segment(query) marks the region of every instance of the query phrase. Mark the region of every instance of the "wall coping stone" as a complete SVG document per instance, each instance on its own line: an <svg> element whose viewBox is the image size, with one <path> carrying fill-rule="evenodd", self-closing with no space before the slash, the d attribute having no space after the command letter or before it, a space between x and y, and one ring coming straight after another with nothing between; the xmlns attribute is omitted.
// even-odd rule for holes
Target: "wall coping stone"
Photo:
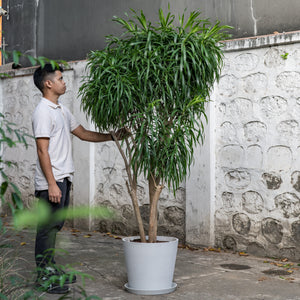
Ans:
<svg viewBox="0 0 300 300"><path fill-rule="evenodd" d="M262 48L270 46L275 46L285 44L291 44L300 42L300 30L298 31L287 32L279 33L275 32L274 34L258 36L228 40L224 41L224 45L223 52L229 52L245 50L249 49Z"/></svg>
<svg viewBox="0 0 300 300"><path fill-rule="evenodd" d="M8 77L6 76L0 77L0 79L7 79L11 77L15 77L32 76L34 72L38 66L25 67L25 68L12 69L12 63L11 63L4 65L0 66L0 73L4 73L8 75ZM68 71L73 70L73 65L77 63L83 61L87 61L85 60L79 60L75 61L71 61L67 62L68 66L69 67L64 67L64 71Z"/></svg>
<svg viewBox="0 0 300 300"><path fill-rule="evenodd" d="M236 39L226 40L222 42L224 46L223 49L224 52L228 52L239 51L243 50L260 48L285 44L291 44L300 42L300 30L298 31L287 32L279 33L275 32L274 34L241 38ZM11 69L11 63L6 65L0 66L0 73L6 73L11 77L15 77L28 76L32 75L37 66L30 67L17 69ZM86 61L84 60L79 60L77 61L72 61L68 62L70 68L66 68L65 71L72 70L72 64L81 61ZM9 77L0 77L0 79L5 79Z"/></svg>

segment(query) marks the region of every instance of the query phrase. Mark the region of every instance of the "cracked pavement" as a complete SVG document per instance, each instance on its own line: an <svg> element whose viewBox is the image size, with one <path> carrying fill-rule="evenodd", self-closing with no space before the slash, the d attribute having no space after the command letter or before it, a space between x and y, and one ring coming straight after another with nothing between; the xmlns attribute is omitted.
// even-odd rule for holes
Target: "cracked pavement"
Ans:
<svg viewBox="0 0 300 300"><path fill-rule="evenodd" d="M67 251L62 251L56 259L59 264L69 264L78 271L93 277L94 279L85 278L85 290L89 296L95 295L104 300L142 299L169 300L167 299L209 300L300 300L300 269L299 262L283 261L267 258L260 258L249 255L222 251L211 248L201 248L194 250L184 246L178 249L174 280L178 286L174 293L163 295L145 296L130 294L123 287L126 282L126 272L123 254L122 240L118 237L97 232L84 232L64 227L64 230L58 234L57 247ZM18 257L22 258L18 263L22 274L28 278L35 279L34 270L34 232L29 230L18 232L10 230L6 235L13 245ZM70 286L69 299L85 299L80 297L80 286L84 285L78 277L77 283ZM59 296L44 293L39 295L45 299L59 299ZM276 274L280 271L284 271L282 276Z"/></svg>

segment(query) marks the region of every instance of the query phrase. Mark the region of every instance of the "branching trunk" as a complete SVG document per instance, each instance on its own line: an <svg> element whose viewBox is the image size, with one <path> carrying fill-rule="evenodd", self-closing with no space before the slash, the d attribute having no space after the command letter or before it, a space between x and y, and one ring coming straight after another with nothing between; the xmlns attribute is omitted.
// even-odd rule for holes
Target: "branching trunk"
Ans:
<svg viewBox="0 0 300 300"><path fill-rule="evenodd" d="M131 188L126 180L126 185L131 198L134 209L135 214L139 230L141 242L146 242L146 238L142 220L140 211L138 203L137 194L137 190L136 186Z"/></svg>
<svg viewBox="0 0 300 300"><path fill-rule="evenodd" d="M128 178L128 181L126 181L126 185L131 198L136 218L139 230L141 242L146 242L146 238L141 215L138 202L137 195L137 184L136 180L135 175L132 175L130 167L130 164L129 164L125 154L114 132L111 131L110 133L114 140L122 157L124 161L127 174ZM130 142L126 141L127 147L129 147L129 143Z"/></svg>
<svg viewBox="0 0 300 300"><path fill-rule="evenodd" d="M149 227L149 242L152 243L156 242L157 234L157 226L158 206L158 202L163 186L159 184L160 182L160 178L155 178L151 175L148 179L149 189L150 208Z"/></svg>

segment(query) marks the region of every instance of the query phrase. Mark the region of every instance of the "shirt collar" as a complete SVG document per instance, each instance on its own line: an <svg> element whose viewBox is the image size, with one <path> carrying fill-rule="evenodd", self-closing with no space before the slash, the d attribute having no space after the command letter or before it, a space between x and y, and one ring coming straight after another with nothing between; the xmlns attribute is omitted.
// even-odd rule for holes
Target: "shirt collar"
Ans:
<svg viewBox="0 0 300 300"><path fill-rule="evenodd" d="M44 103L51 107L55 109L57 108L61 108L61 104L59 101L58 104L56 104L49 100L43 97L42 100Z"/></svg>

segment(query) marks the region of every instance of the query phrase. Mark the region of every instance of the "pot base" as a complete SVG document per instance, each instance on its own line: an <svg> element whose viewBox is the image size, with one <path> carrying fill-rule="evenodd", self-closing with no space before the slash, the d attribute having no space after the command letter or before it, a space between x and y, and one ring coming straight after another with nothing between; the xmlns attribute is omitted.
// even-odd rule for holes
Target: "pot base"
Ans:
<svg viewBox="0 0 300 300"><path fill-rule="evenodd" d="M141 295L154 295L167 294L173 292L177 288L177 284L173 282L170 288L157 290L143 290L130 288L127 282L124 286L127 291L134 294Z"/></svg>

